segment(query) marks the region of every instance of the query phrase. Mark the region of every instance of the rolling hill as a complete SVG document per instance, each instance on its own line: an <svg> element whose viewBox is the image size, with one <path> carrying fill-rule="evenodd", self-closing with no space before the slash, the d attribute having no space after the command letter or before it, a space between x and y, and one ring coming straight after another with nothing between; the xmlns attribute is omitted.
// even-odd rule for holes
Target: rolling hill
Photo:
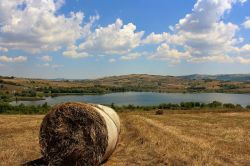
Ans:
<svg viewBox="0 0 250 166"><path fill-rule="evenodd" d="M192 75L182 76L180 77L184 79L195 80L208 79L212 80L229 81L236 81L243 82L250 81L250 74L229 74L213 75L206 75L194 74Z"/></svg>
<svg viewBox="0 0 250 166"><path fill-rule="evenodd" d="M73 80L63 79L57 80L24 78L6 77L0 77L0 96L6 100L13 100L14 96L20 97L20 100L26 99L28 100L40 98L46 96L52 96L74 94L99 94L119 92L135 91L140 92L142 91L147 92L178 92L182 93L195 92L205 92L234 93L250 93L250 75L200 75L178 76L164 76L158 75L136 74L132 74L130 75L114 76L95 79Z"/></svg>

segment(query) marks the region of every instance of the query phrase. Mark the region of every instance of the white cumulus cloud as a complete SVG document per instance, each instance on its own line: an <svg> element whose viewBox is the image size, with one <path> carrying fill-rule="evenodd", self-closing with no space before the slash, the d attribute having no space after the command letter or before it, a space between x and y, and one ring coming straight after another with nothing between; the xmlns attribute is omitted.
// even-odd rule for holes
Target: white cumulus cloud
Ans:
<svg viewBox="0 0 250 166"><path fill-rule="evenodd" d="M160 45L157 49L155 53L148 58L153 59L167 60L171 62L171 63L175 62L173 63L179 62L180 59L186 59L191 57L188 51L178 51L177 49L171 48L170 47L168 44L164 43Z"/></svg>
<svg viewBox="0 0 250 166"><path fill-rule="evenodd" d="M100 27L91 32L88 33L83 40L79 45L70 45L67 49L67 50L63 52L63 55L70 58L83 58L91 56L110 55L123 55L128 54L134 49L140 46L141 40L142 37L144 33L143 31L137 32L136 31L136 26L131 23L125 24L124 25L122 20L121 19L117 19L114 24L110 24L105 27Z"/></svg>
<svg viewBox="0 0 250 166"><path fill-rule="evenodd" d="M43 63L45 64L39 64L38 67L45 67L48 68L46 67L56 69L63 67L63 65L57 64Z"/></svg>
<svg viewBox="0 0 250 166"><path fill-rule="evenodd" d="M127 61L132 60L134 60L140 57L143 53L140 53L136 52L134 53L130 53L126 55L121 56L121 60Z"/></svg>
<svg viewBox="0 0 250 166"><path fill-rule="evenodd" d="M223 20L224 14L229 13L235 3L244 3L246 0L198 0L194 6L191 13L187 14L184 18L180 19L178 23L172 29L174 34L168 34L167 38L165 43L161 44L156 50L152 57L160 59L185 59L188 61L201 62L205 61L228 62L233 62L231 56L236 51L241 52L237 46L237 45L243 41L243 39L236 36L237 31L240 31L239 26L230 22L225 23ZM150 36L146 37L149 38Z"/></svg>
<svg viewBox="0 0 250 166"><path fill-rule="evenodd" d="M134 32L136 31L136 27L134 24L130 23L124 25L122 20L117 18L116 22L105 27L102 27L95 29L96 30L89 35L88 35L85 41L79 45L79 49L90 54L125 54L129 52L138 46L139 46L142 37L144 33L143 31L138 32Z"/></svg>
<svg viewBox="0 0 250 166"><path fill-rule="evenodd" d="M49 62L53 61L53 57L51 56L46 55L44 56L43 57L42 55L41 60L45 62Z"/></svg>
<svg viewBox="0 0 250 166"><path fill-rule="evenodd" d="M0 47L0 52L8 52L8 49L3 47Z"/></svg>
<svg viewBox="0 0 250 166"><path fill-rule="evenodd" d="M3 56L0 56L0 61L3 62L12 63L19 62L23 62L27 61L27 57L23 56L11 57L5 55L1 55Z"/></svg>
<svg viewBox="0 0 250 166"><path fill-rule="evenodd" d="M250 18L247 18L243 24L243 25L246 29L250 29Z"/></svg>
<svg viewBox="0 0 250 166"><path fill-rule="evenodd" d="M63 56L70 58L76 59L79 58L85 58L90 56L88 53L80 51L77 51L77 47L76 46L72 47L68 48L69 49L63 52Z"/></svg>
<svg viewBox="0 0 250 166"><path fill-rule="evenodd" d="M64 0L0 0L0 46L6 48L11 49L24 50L28 52L34 53L44 51L56 51L65 46L70 44L74 44L77 39L81 38L88 30L90 26L86 23L86 27L82 26L83 22L84 14L81 12L72 12L67 16L63 14L58 14L59 8L64 4Z"/></svg>
<svg viewBox="0 0 250 166"><path fill-rule="evenodd" d="M143 40L142 39L142 44L158 44L164 41L165 39L166 41L169 36L167 32L166 34L165 32L161 34L155 34L154 32L149 35Z"/></svg>
<svg viewBox="0 0 250 166"><path fill-rule="evenodd" d="M249 58L237 57L236 56L236 61L243 64L250 64L250 59Z"/></svg>

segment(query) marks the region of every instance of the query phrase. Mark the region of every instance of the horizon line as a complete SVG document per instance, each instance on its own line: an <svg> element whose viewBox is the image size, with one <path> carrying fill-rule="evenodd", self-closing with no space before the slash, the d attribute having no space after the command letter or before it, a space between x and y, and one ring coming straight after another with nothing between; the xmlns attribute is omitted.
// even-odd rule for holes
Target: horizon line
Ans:
<svg viewBox="0 0 250 166"><path fill-rule="evenodd" d="M164 75L156 74L140 73L132 73L130 74L111 75L103 76L92 78L59 78L61 77L55 78L57 77L51 78L43 78L31 77L27 77L11 75L0 75L0 77L12 77L16 78L31 79L36 79L53 80L92 80L105 78L110 77L128 76L131 75L142 75L155 76L159 76L180 77L190 76L194 75L209 76L213 76L230 75L250 75L250 73L232 73L224 74L226 73L214 74L204 74L196 73L192 74L178 75Z"/></svg>

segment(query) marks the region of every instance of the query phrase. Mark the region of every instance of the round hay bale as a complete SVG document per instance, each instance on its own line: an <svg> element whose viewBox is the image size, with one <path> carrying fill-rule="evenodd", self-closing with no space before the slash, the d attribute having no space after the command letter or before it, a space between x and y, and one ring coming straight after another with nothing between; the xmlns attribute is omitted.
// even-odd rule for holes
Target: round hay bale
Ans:
<svg viewBox="0 0 250 166"><path fill-rule="evenodd" d="M100 165L104 161L108 159L115 149L117 143L120 130L120 121L118 116L113 109L105 106L99 105L80 103L65 103L55 106L45 117L41 125L40 132L39 141L41 149L41 152L45 161L51 165L64 165L71 166L79 165L93 166Z"/></svg>

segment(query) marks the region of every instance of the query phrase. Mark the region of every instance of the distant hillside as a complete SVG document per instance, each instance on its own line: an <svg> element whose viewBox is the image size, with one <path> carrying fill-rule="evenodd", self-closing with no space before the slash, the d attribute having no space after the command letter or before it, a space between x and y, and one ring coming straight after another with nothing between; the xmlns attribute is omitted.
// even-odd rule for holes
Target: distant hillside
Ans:
<svg viewBox="0 0 250 166"><path fill-rule="evenodd" d="M184 93L195 92L208 92L231 93L250 93L250 75L199 75L179 76L181 77L173 76L150 75L142 74L132 74L130 75L114 76L88 80L79 80L57 79L53 80L9 77L0 77L0 101L2 100L7 101L16 99L16 97L23 99L35 100L40 97L74 94L101 94L119 92L137 91L150 92L180 92Z"/></svg>
<svg viewBox="0 0 250 166"><path fill-rule="evenodd" d="M169 76L152 75L142 74L130 74L132 75L113 76L96 79L92 80L88 80L82 81L84 83L88 85L93 85L97 87L99 86L104 87L111 87L109 88L114 89L118 88L118 90L125 91L158 91L173 92L177 91L179 92L184 91L190 81L179 77Z"/></svg>
<svg viewBox="0 0 250 166"><path fill-rule="evenodd" d="M197 80L208 79L212 80L229 81L236 81L243 82L250 81L250 74L231 74L215 75L203 75L195 74L193 75L181 76L181 78L186 79L193 80Z"/></svg>
<svg viewBox="0 0 250 166"><path fill-rule="evenodd" d="M95 84L110 85L118 86L116 85L125 85L132 86L137 85L135 86L150 84L150 85L155 84L153 85L159 86L159 84L175 84L183 82L187 82L183 78L171 76L152 75L142 74L131 74L131 75L113 76L96 79L87 81L92 82Z"/></svg>

